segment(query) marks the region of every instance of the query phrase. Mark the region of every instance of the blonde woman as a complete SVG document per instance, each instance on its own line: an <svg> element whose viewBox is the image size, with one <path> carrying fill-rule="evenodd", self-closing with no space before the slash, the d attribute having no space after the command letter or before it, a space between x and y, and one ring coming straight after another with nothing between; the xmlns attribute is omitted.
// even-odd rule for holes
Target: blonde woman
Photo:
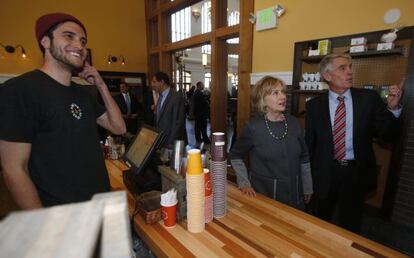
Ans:
<svg viewBox="0 0 414 258"><path fill-rule="evenodd" d="M287 98L285 84L279 79L266 76L255 85L252 94L252 105L258 115L248 121L231 151L230 156L232 165L236 173L238 186L245 195L254 197L257 192L296 208L304 210L304 204L309 202L313 192L312 181L308 153L301 128L297 119L289 114L285 114ZM246 154L250 154L250 167L249 173L243 161Z"/></svg>

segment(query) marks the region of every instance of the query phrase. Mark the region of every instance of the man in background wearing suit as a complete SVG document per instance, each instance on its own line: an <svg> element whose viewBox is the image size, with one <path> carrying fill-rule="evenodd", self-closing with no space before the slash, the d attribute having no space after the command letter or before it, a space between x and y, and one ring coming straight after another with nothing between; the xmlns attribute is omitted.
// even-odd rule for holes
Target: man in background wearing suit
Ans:
<svg viewBox="0 0 414 258"><path fill-rule="evenodd" d="M168 75L162 72L156 72L152 78L151 83L152 89L159 94L159 98L155 107L155 123L158 130L163 131L166 135L166 141L164 145L168 147L173 145L175 140L186 140L185 123L185 102L183 97L170 87L170 81Z"/></svg>
<svg viewBox="0 0 414 258"><path fill-rule="evenodd" d="M199 81L196 85L196 89L194 93L192 101L194 106L195 134L197 144L203 142L210 145L210 140L207 131L207 120L209 117L209 105L205 97L203 92L204 88L204 84Z"/></svg>
<svg viewBox="0 0 414 258"><path fill-rule="evenodd" d="M128 132L132 134L136 134L138 127L138 123L137 119L138 115L138 103L137 99L135 95L130 93L129 90L128 86L125 82L121 82L120 85L120 94L113 97L119 107L127 127L127 132Z"/></svg>
<svg viewBox="0 0 414 258"><path fill-rule="evenodd" d="M402 83L390 86L386 107L376 91L364 89L352 88L352 71L351 56L345 55L332 54L325 57L320 64L320 73L329 86L328 92L307 102L306 107L306 141L310 152L314 191L313 208L316 216L327 221L332 220L335 209L337 209L338 221L339 226L359 234L365 194L375 189L377 180L376 163L373 147L373 137L378 137L384 140L390 140L396 130L401 109L399 102L402 94Z"/></svg>

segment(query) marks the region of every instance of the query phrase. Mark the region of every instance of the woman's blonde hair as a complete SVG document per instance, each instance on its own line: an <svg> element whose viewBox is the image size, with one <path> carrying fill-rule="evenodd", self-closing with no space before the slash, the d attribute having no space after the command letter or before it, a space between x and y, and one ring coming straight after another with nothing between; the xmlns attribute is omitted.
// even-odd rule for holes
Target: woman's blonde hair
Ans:
<svg viewBox="0 0 414 258"><path fill-rule="evenodd" d="M255 84L252 91L251 100L252 110L254 111L258 111L264 113L266 113L266 106L264 100L264 99L267 95L271 94L272 90L279 85L280 85L284 88L286 88L285 83L280 79L269 76L265 76Z"/></svg>

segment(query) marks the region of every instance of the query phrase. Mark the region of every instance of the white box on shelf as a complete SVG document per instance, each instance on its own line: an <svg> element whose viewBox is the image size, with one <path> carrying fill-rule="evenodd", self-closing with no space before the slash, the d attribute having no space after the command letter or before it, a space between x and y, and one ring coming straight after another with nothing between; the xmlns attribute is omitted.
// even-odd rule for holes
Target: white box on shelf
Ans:
<svg viewBox="0 0 414 258"><path fill-rule="evenodd" d="M359 37L357 38L352 38L351 41L351 46L360 45L365 45L367 43L367 39L364 37Z"/></svg>
<svg viewBox="0 0 414 258"><path fill-rule="evenodd" d="M385 50L389 50L394 48L394 43L378 43L377 45L377 49L378 51Z"/></svg>
<svg viewBox="0 0 414 258"><path fill-rule="evenodd" d="M319 56L320 54L319 49L313 50L310 49L308 52L308 56Z"/></svg>
<svg viewBox="0 0 414 258"><path fill-rule="evenodd" d="M352 53L356 53L363 52L367 51L367 46L365 45L358 45L356 46L351 46L349 52Z"/></svg>

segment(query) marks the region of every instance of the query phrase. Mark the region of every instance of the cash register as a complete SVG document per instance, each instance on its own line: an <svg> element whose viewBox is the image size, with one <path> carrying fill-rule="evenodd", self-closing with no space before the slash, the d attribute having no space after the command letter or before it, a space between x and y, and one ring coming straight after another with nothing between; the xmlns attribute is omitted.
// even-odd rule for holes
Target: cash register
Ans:
<svg viewBox="0 0 414 258"><path fill-rule="evenodd" d="M154 190L161 190L161 177L157 168L159 164L159 158L156 154L156 152L162 145L166 137L163 132L159 132L154 128L144 125L139 130L137 134L129 146L123 158L125 163L129 169L123 172L123 181L128 190L132 193L137 194Z"/></svg>

